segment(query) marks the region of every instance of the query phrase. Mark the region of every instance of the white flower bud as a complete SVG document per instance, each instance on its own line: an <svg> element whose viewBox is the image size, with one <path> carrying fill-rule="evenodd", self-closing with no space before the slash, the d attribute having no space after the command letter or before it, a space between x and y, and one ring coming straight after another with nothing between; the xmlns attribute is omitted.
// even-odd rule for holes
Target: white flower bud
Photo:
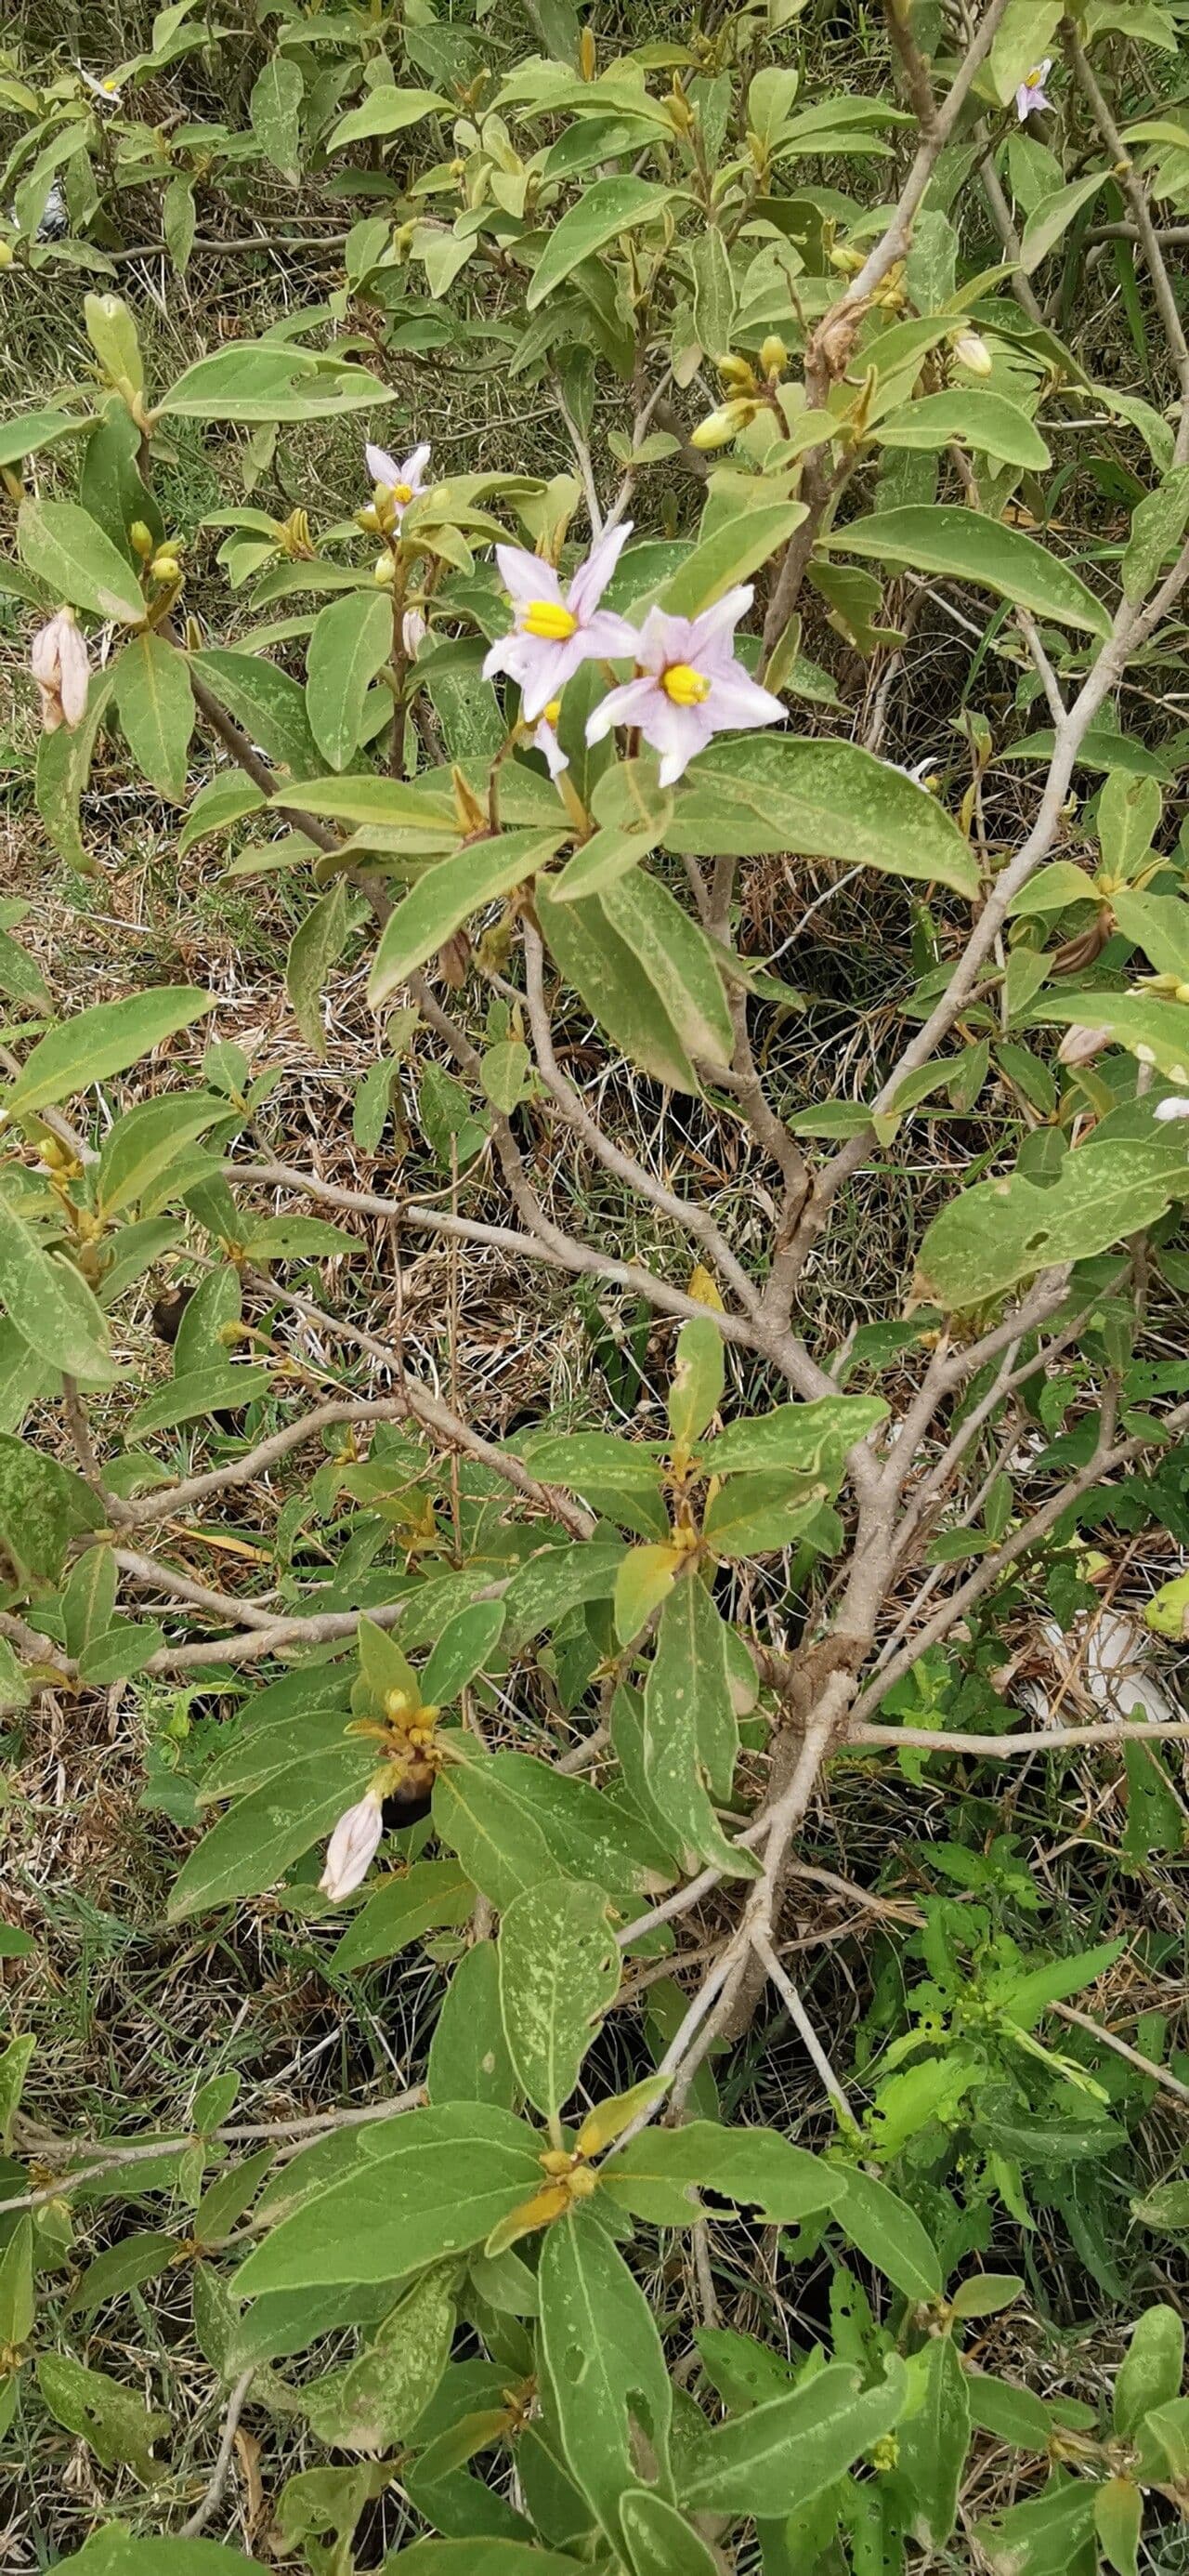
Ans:
<svg viewBox="0 0 1189 2576"><path fill-rule="evenodd" d="M1072 1024L1067 1030L1058 1050L1058 1061L1068 1066L1080 1066L1090 1062L1112 1042L1110 1031L1102 1027L1090 1027L1083 1024Z"/></svg>
<svg viewBox="0 0 1189 2576"><path fill-rule="evenodd" d="M383 1833L382 1802L371 1790L341 1816L330 1838L324 1871L318 1886L334 1903L340 1902L361 1884L374 1857Z"/></svg>
<svg viewBox="0 0 1189 2576"><path fill-rule="evenodd" d="M34 635L30 655L30 669L39 691L43 729L49 733L64 725L73 731L85 716L89 681L89 668L86 644L77 627L72 609L65 606Z"/></svg>
<svg viewBox="0 0 1189 2576"><path fill-rule="evenodd" d="M981 336L971 331L965 331L958 334L952 344L953 357L969 372L981 378L992 374L993 362L990 351Z"/></svg>

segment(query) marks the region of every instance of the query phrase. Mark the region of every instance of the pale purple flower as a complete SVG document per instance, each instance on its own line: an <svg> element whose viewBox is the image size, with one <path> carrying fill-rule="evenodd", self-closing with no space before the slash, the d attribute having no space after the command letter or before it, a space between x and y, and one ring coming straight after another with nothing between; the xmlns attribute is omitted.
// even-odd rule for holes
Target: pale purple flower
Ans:
<svg viewBox="0 0 1189 2576"><path fill-rule="evenodd" d="M379 486L393 507L398 524L405 508L424 490L424 474L429 462L431 449L428 443L417 446L403 462L397 462L389 452L369 442L365 448L365 461L374 485Z"/></svg>
<svg viewBox="0 0 1189 2576"><path fill-rule="evenodd" d="M557 571L540 556L512 546L496 546L498 566L515 613L514 629L491 645L482 669L485 679L504 671L522 688L524 721L533 725L585 660L592 658L620 659L635 655L638 633L624 618L598 606L632 528L630 520L607 532L574 574L564 594Z"/></svg>
<svg viewBox="0 0 1189 2576"><path fill-rule="evenodd" d="M556 730L561 711L560 700L554 699L547 705L532 734L532 745L545 759L551 779L555 780L570 766L568 756L561 750Z"/></svg>
<svg viewBox="0 0 1189 2576"><path fill-rule="evenodd" d="M50 734L64 725L70 730L77 728L86 712L89 678L87 647L75 621L72 609L65 605L34 635L30 655L31 674L38 687L43 730Z"/></svg>
<svg viewBox="0 0 1189 2576"><path fill-rule="evenodd" d="M1038 65L1034 66L1018 86L1015 94L1017 115L1020 122L1024 122L1033 111L1051 109L1052 103L1046 93L1044 85L1052 64L1052 58L1045 58Z"/></svg>
<svg viewBox="0 0 1189 2576"><path fill-rule="evenodd" d="M1168 1123L1189 1119L1189 1096L1169 1095L1154 1106L1153 1117L1157 1122Z"/></svg>
<svg viewBox="0 0 1189 2576"><path fill-rule="evenodd" d="M324 1871L318 1887L334 1903L340 1902L362 1884L383 1834L382 1801L380 1795L369 1789L364 1798L341 1815L330 1838Z"/></svg>
<svg viewBox="0 0 1189 2576"><path fill-rule="evenodd" d="M611 691L589 718L585 736L590 744L601 741L615 725L634 726L661 756L660 786L673 785L717 732L753 729L785 721L786 711L779 699L752 680L734 653L734 631L740 617L750 608L754 594L752 584L738 586L693 620L651 608L636 644L637 677Z"/></svg>

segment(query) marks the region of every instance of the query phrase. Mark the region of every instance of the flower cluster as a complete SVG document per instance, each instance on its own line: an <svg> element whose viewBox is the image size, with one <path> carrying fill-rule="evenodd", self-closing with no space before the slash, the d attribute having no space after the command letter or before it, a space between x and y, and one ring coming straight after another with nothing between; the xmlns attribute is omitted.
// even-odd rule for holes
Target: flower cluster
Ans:
<svg viewBox="0 0 1189 2576"><path fill-rule="evenodd" d="M544 558L512 546L496 547L497 562L515 615L512 631L492 645L483 665L485 678L506 672L522 689L524 723L536 727L533 738L555 776L566 763L554 735L562 689L585 660L633 660L634 678L611 689L586 723L587 743L598 743L618 724L634 728L660 756L659 784L672 785L719 730L746 731L785 720L782 702L750 677L733 650L735 628L754 600L752 585L739 585L693 620L651 608L641 628L599 605L631 530L631 521L603 535L564 591L557 572Z"/></svg>
<svg viewBox="0 0 1189 2576"><path fill-rule="evenodd" d="M603 534L564 587L556 569L545 557L512 545L496 545L496 560L514 616L512 630L492 645L482 666L485 679L506 673L522 691L522 720L555 780L570 764L556 737L564 687L586 660L633 661L634 678L612 689L587 721L586 740L593 746L619 724L633 728L660 755L660 785L673 785L717 732L749 730L786 720L781 702L752 679L734 652L735 627L754 601L753 586L741 584L693 620L651 608L639 630L625 617L600 605L634 525L626 520ZM405 508L424 491L431 448L418 445L402 463L370 443L364 452L375 493L374 511L364 517L396 539ZM426 624L414 611L404 620L405 651L414 656ZM377 575L391 582L396 564L391 553L382 558Z"/></svg>

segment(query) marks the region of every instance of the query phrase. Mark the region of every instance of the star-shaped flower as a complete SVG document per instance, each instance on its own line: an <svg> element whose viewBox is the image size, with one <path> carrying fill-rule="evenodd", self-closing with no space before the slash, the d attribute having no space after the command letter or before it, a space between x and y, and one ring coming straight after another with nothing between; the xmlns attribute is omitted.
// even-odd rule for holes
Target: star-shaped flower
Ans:
<svg viewBox="0 0 1189 2576"><path fill-rule="evenodd" d="M599 742L616 725L638 727L645 741L661 755L659 781L662 787L674 784L717 732L749 730L786 721L782 701L753 681L734 653L734 629L753 602L754 588L749 584L735 588L693 620L651 608L636 644L637 677L611 691L591 715L586 729L588 743Z"/></svg>
<svg viewBox="0 0 1189 2576"><path fill-rule="evenodd" d="M512 546L496 546L497 563L516 615L513 630L493 644L482 667L485 678L505 671L522 689L524 722L534 724L583 662L590 658L620 659L635 656L639 635L625 618L598 606L633 526L626 521L602 537L564 590L556 570L542 557Z"/></svg>

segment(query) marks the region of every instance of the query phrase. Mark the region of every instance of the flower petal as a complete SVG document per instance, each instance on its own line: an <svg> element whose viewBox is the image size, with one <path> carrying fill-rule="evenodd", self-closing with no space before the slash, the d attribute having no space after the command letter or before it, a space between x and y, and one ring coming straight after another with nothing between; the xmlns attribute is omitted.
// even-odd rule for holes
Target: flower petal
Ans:
<svg viewBox="0 0 1189 2576"><path fill-rule="evenodd" d="M626 521L606 531L594 546L586 561L576 571L569 585L568 604L576 616L585 621L596 607L615 569L624 546L632 532L634 522Z"/></svg>
<svg viewBox="0 0 1189 2576"><path fill-rule="evenodd" d="M754 598L754 584L740 584L730 590L692 621L689 637L689 648L684 657L700 668L702 658L717 646L720 652L725 641L732 636L740 619L750 608Z"/></svg>
<svg viewBox="0 0 1189 2576"><path fill-rule="evenodd" d="M662 689L656 689L641 720L641 729L646 740L660 755L659 784L664 787L674 784L683 774L690 761L706 746L714 730L709 714L709 700L694 706L680 706L671 701Z"/></svg>
<svg viewBox="0 0 1189 2576"><path fill-rule="evenodd" d="M390 453L369 441L365 447L365 460L368 473L373 483L392 489L402 478L402 470Z"/></svg>
<svg viewBox="0 0 1189 2576"><path fill-rule="evenodd" d="M610 660L637 659L639 640L638 631L628 620L611 611L597 610L583 622L580 631L586 643L586 658L597 656Z"/></svg>
<svg viewBox="0 0 1189 2576"><path fill-rule="evenodd" d="M539 599L561 604L561 592L557 573L542 557L517 547L497 544L495 552L501 578L514 606L519 609Z"/></svg>
<svg viewBox="0 0 1189 2576"><path fill-rule="evenodd" d="M655 698L661 695L655 677L648 674L611 689L589 717L586 728L586 740L589 746L602 741L615 726L642 723L645 713Z"/></svg>
<svg viewBox="0 0 1189 2576"><path fill-rule="evenodd" d="M591 652L585 631L581 629L561 643L527 636L519 640L530 649L521 658L520 678L523 695L523 715L526 722L536 722L552 699L560 697L566 684Z"/></svg>
<svg viewBox="0 0 1189 2576"><path fill-rule="evenodd" d="M727 673L713 677L709 698L704 703L714 732L722 730L748 730L787 721L787 711L781 701L750 678L737 662Z"/></svg>
<svg viewBox="0 0 1189 2576"><path fill-rule="evenodd" d="M404 461L396 479L409 485L416 491L419 487L431 454L430 443L423 443L414 449Z"/></svg>

